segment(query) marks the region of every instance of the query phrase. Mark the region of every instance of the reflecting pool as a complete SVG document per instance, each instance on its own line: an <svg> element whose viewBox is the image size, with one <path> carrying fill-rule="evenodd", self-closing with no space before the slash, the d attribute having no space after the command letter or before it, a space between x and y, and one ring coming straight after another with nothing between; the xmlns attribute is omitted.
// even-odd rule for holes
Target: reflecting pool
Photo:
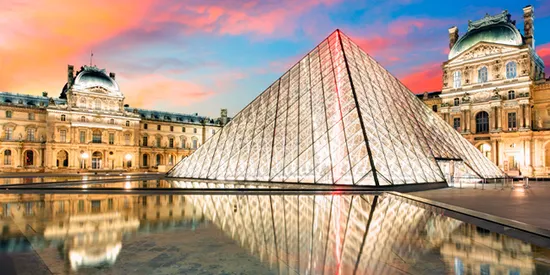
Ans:
<svg viewBox="0 0 550 275"><path fill-rule="evenodd" d="M0 262L3 274L67 274L291 274L545 274L549 272L550 250L451 218L441 209L389 194L362 194L352 195L330 194L246 195L105 195L82 194L2 194L0 198Z"/></svg>

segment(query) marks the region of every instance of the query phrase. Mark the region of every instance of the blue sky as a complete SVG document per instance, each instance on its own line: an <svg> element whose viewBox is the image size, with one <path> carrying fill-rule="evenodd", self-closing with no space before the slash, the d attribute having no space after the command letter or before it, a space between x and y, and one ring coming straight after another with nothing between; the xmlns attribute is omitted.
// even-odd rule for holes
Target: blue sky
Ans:
<svg viewBox="0 0 550 275"><path fill-rule="evenodd" d="M335 29L339 28L415 92L438 90L441 86L441 63L446 60L448 49L448 28L456 24L464 34L469 20L477 20L487 13L495 14L507 9L517 21L518 28L523 31L522 7L530 4L535 7L535 37L538 52L550 67L550 35L546 30L550 25L550 0L518 1L457 1L444 5L439 1L401 0L380 1L364 0L270 0L228 1L218 0L160 1L148 0L136 2L129 0L108 1L8 0L7 9L0 11L0 27L5 35L0 38L0 91L36 94L46 91L53 95L58 95L66 80L67 63L78 67L89 63L90 51L94 52L94 65L117 73L117 79L128 103L135 107L218 116L220 108L228 108L230 116L235 114Z"/></svg>

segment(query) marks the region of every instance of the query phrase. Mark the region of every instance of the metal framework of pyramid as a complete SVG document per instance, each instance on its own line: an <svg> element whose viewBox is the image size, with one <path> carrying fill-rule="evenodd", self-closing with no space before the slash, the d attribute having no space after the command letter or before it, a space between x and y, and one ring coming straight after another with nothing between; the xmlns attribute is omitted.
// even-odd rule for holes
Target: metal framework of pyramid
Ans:
<svg viewBox="0 0 550 275"><path fill-rule="evenodd" d="M238 181L304 183L379 186L392 185L446 182L449 176L449 169L443 169L444 162L461 163L470 174L480 178L499 178L505 176L501 170L422 102L398 80L340 31L336 30L240 112L220 131L206 142L194 153L181 161L168 173L168 177L213 180L234 180Z"/></svg>

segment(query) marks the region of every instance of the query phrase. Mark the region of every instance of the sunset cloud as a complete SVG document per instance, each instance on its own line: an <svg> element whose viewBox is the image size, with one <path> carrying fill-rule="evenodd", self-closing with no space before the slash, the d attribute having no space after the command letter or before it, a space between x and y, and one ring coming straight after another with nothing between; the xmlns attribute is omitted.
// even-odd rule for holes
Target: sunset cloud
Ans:
<svg viewBox="0 0 550 275"><path fill-rule="evenodd" d="M117 73L117 79L129 104L138 107L185 112L206 109L218 112L220 108L230 108L230 113L244 107L246 99L254 98L326 36L339 28L416 93L441 89L441 63L448 59L448 27L458 25L464 33L467 20L506 9L511 11L515 20L521 21L521 7L515 1L505 0L496 5L481 7L472 2L457 4L451 13L440 14L438 7L417 1L393 0L380 3L356 0L234 0L148 0L140 1L120 0L114 1L98 0L65 1L59 0L3 0L0 14L0 91L36 94L46 91L56 97L65 83L67 63L78 67L90 63L90 51L94 52L94 65ZM550 68L550 35L537 30L537 52ZM548 7L540 0L535 0L537 24L548 24Z"/></svg>

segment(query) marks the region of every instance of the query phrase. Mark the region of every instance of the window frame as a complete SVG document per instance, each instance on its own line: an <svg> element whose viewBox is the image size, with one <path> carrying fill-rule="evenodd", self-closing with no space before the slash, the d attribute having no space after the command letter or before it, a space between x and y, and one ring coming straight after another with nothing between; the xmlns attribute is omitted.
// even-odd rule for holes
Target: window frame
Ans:
<svg viewBox="0 0 550 275"><path fill-rule="evenodd" d="M517 78L517 63L514 61L510 61L505 64L506 73L506 79L513 79Z"/></svg>
<svg viewBox="0 0 550 275"><path fill-rule="evenodd" d="M461 88L462 81L461 78L461 72L457 70L458 71L454 71L453 76L453 88Z"/></svg>
<svg viewBox="0 0 550 275"><path fill-rule="evenodd" d="M484 83L488 82L488 70L486 66L483 66L478 69L478 83Z"/></svg>

